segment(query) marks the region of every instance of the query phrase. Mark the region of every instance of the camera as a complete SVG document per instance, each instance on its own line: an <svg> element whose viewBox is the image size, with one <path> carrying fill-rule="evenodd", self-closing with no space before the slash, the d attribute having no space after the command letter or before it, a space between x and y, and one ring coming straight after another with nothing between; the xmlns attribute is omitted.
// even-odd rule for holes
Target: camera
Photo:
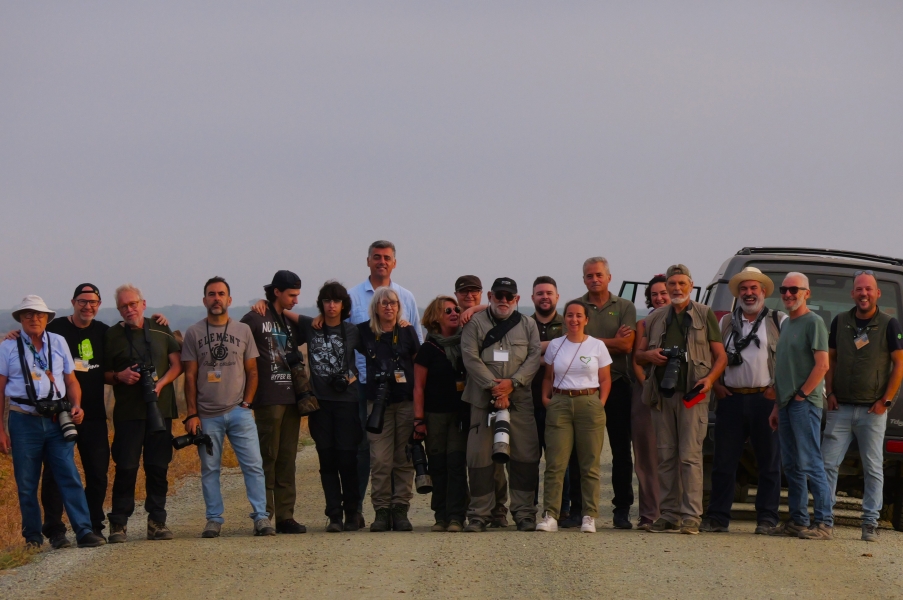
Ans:
<svg viewBox="0 0 903 600"><path fill-rule="evenodd" d="M732 351L727 351L727 366L739 366L743 364L743 360L742 356L740 352Z"/></svg>
<svg viewBox="0 0 903 600"><path fill-rule="evenodd" d="M427 456L422 444L422 440L414 440L413 437L406 447L406 453L409 460L411 460L415 469L415 487L418 494L427 494L431 492L433 488L431 477L429 474Z"/></svg>
<svg viewBox="0 0 903 600"><path fill-rule="evenodd" d="M200 427L199 427L196 434L189 433L172 439L172 445L174 449L179 450L187 447L191 445L200 446L205 446L208 455L213 457L213 442L209 435L203 433Z"/></svg>
<svg viewBox="0 0 903 600"><path fill-rule="evenodd" d="M681 364L685 359L685 353L676 345L671 348L661 348L662 353L668 360L665 366L664 374L661 382L659 388L665 397L670 398L674 395L678 382L681 368Z"/></svg>
<svg viewBox="0 0 903 600"><path fill-rule="evenodd" d="M382 433L384 422L389 390L390 373L383 371L370 375L377 384L377 392L374 400L372 409L366 423L366 431L371 433L378 434Z"/></svg>
<svg viewBox="0 0 903 600"><path fill-rule="evenodd" d="M50 418L56 418L61 428L64 440L68 442L76 442L78 435L76 427L71 418L71 403L67 400L39 400L35 402L36 412L43 417Z"/></svg>
<svg viewBox="0 0 903 600"><path fill-rule="evenodd" d="M316 399L313 395L309 376L303 360L303 356L298 350L292 350L284 352L284 359L290 370L292 383L297 407L301 416L307 415L319 409L319 405Z"/></svg>
<svg viewBox="0 0 903 600"><path fill-rule="evenodd" d="M328 377L328 385L336 392L340 394L346 392L350 384L349 378L343 373L334 373Z"/></svg>
<svg viewBox="0 0 903 600"><path fill-rule="evenodd" d="M504 464L510 462L510 413L508 409L503 409L490 413L489 418L489 424L493 430L492 460L497 463Z"/></svg>
<svg viewBox="0 0 903 600"><path fill-rule="evenodd" d="M138 364L131 369L139 374L140 378L139 382L142 388L143 399L146 405L146 433L153 433L167 430L167 428L159 409L158 402L158 398L155 388L156 383L154 377L156 370L153 365L143 364Z"/></svg>

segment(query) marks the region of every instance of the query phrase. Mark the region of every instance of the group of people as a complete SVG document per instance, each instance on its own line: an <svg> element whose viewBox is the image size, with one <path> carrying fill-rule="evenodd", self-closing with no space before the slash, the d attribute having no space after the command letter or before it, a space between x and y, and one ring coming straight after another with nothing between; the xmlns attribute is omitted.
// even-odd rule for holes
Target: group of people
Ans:
<svg viewBox="0 0 903 600"><path fill-rule="evenodd" d="M582 264L586 294L559 307L557 283L549 276L536 277L531 290L534 314L518 313L519 291L515 280L500 276L485 294L478 276L459 276L451 293L431 300L421 318L413 294L393 281L397 253L391 241L376 241L367 250L368 278L351 289L329 280L316 293L317 317L295 314L302 282L293 271L279 271L264 289L265 297L237 322L230 317L231 291L223 277L211 277L202 288L207 317L187 329L180 344L161 314L146 318L143 292L127 283L113 294L122 321L110 327L96 320L101 291L91 283L75 287L72 316L57 318L38 296L27 296L12 314L22 327L0 344L0 392L11 403L8 429L0 422L0 451L12 453L26 543L39 548L47 536L55 549L70 546L61 518L64 505L79 548L127 541L139 464L145 473L148 540L173 539L166 522L167 469L173 453L172 420L178 418L173 382L184 373L188 437L175 442L197 445L206 515L202 538L218 538L224 522L220 475L224 439L228 438L243 473L254 535L300 534L307 528L295 520L295 464L302 416L306 416L318 455L328 533L366 528L362 509L368 485L375 515L369 531L411 531L409 512L415 473L411 447L425 444L436 532L479 532L508 525L509 510L518 531L553 532L564 526L595 533L600 499L600 455L607 430L612 453L613 527L630 530L634 472L639 484L639 530L692 534L728 531L738 465L747 439L752 442L758 466L757 533L831 540L837 470L855 436L865 472L862 538L874 542L883 492L882 443L888 410L903 380L903 332L898 321L878 309L879 285L871 270L855 273L851 311L838 314L830 328L806 306L811 292L805 274L789 273L779 288L786 313L765 307L775 282L751 266L729 280L736 307L718 321L710 308L689 298L694 284L688 267L678 264L651 279L645 291L648 315L638 323L634 304L609 292L611 273L605 257L591 257ZM711 402L717 402L711 501L703 508L703 447ZM113 441L109 446L103 384L114 386ZM789 487L790 520L778 520L782 468ZM103 514L110 456L115 464L111 511ZM542 453L546 459L542 508L537 508ZM84 489L73 458L77 444L85 478ZM808 491L814 496L814 519L809 522ZM822 409L828 409L824 441L821 437Z"/></svg>

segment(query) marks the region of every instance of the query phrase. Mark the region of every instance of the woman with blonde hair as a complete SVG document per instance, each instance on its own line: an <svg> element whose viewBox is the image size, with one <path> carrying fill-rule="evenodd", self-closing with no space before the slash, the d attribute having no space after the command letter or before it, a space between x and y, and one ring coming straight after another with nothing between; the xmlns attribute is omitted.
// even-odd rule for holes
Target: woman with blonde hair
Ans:
<svg viewBox="0 0 903 600"><path fill-rule="evenodd" d="M414 439L426 439L426 449L433 486L431 506L435 514L434 532L459 532L463 530L467 498L466 446L469 427L469 405L462 401L465 377L460 345L459 317L461 310L454 298L447 296L438 296L427 306L421 322L428 334L415 360L414 373Z"/></svg>
<svg viewBox="0 0 903 600"><path fill-rule="evenodd" d="M414 423L413 402L414 360L421 345L413 325L400 326L403 310L396 292L386 286L375 290L369 306L370 320L357 325L360 336L360 349L366 357L368 412L372 418L368 418L367 433L370 443L371 477L371 498L376 515L370 528L371 532L394 531L412 531L412 526L407 516L411 499L414 474L413 465L406 455L405 448L411 437ZM382 427L372 427L371 422L378 419L378 415L373 415L374 407L379 411L383 401L385 406Z"/></svg>

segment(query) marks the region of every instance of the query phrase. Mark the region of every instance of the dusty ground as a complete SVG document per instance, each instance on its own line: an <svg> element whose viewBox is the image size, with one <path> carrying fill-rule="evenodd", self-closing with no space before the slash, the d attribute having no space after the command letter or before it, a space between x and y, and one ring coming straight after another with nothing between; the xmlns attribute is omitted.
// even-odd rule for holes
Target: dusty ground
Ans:
<svg viewBox="0 0 903 600"><path fill-rule="evenodd" d="M428 531L432 523L427 497L417 496L412 514L416 532L375 534L367 532L327 534L314 448L305 448L298 457L299 496L296 517L308 526L309 534L254 539L240 473L232 469L223 479L227 510L223 538L208 540L199 538L205 515L198 478L188 481L171 501L169 523L177 538L169 543L142 540L145 515L140 509L130 524L131 542L102 548L45 552L38 562L0 575L0 598L185 598L274 597L281 593L293 598L552 598L556 597L679 598L709 597L800 598L850 597L895 598L903 597L903 534L882 530L879 544L860 542L858 529L838 528L833 543L771 538L752 535L752 522L733 523L731 533L690 536L612 530L607 515L597 521L598 533L592 536L567 529L555 534L519 533L512 527L480 534L436 534ZM609 494L601 506L611 504Z"/></svg>

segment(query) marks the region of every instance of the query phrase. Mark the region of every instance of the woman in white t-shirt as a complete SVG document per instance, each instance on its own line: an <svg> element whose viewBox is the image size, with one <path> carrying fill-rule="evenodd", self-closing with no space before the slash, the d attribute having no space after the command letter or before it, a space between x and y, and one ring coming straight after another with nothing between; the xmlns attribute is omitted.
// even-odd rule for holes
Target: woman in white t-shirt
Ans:
<svg viewBox="0 0 903 600"><path fill-rule="evenodd" d="M544 513L542 521L536 527L537 531L557 531L564 476L571 453L575 446L580 470L583 513L581 532L594 533L600 492L600 471L599 466L606 421L604 407L611 388L610 364L612 360L604 342L584 333L589 313L585 304L580 300L572 300L566 304L564 311L566 336L550 341L545 354L546 370L543 385L543 402L547 409L545 429L546 445L546 464L544 484Z"/></svg>

